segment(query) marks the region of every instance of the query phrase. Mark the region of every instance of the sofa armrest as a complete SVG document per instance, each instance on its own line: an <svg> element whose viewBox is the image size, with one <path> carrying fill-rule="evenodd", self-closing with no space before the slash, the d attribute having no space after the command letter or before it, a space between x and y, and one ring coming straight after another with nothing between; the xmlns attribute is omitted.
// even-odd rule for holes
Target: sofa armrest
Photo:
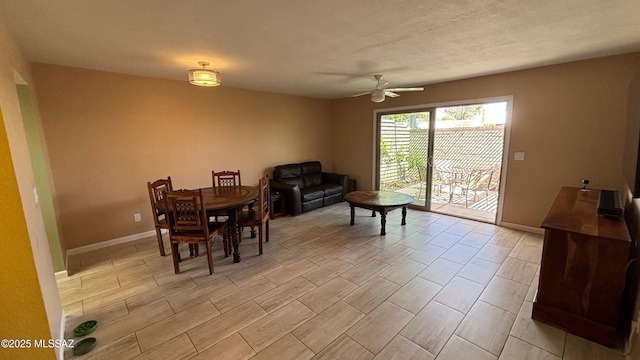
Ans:
<svg viewBox="0 0 640 360"><path fill-rule="evenodd" d="M272 179L270 181L270 187L271 191L278 192L284 195L285 199L285 208L287 213L294 216L299 214L302 212L301 197L300 188L296 185L292 185L280 182L276 180Z"/></svg>
<svg viewBox="0 0 640 360"><path fill-rule="evenodd" d="M333 183L338 184L342 186L343 192L342 190L343 198L347 194L348 186L348 179L349 179L347 175L341 174L322 172L323 178L323 182L329 183Z"/></svg>

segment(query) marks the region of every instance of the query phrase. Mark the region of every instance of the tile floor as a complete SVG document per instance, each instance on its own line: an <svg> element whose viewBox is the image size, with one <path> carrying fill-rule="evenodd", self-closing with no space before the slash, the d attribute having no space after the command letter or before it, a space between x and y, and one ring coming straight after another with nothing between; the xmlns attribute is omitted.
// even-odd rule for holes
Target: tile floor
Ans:
<svg viewBox="0 0 640 360"><path fill-rule="evenodd" d="M154 237L85 253L69 259L70 276L57 282L67 317L67 336L71 337L73 327L86 319L96 319L100 324L92 336L97 337L97 347L83 359L392 359L623 359L617 352L532 320L530 315L536 287L542 240L539 235L431 213L408 210L407 226L399 226L401 213L398 209L388 214L387 236L379 237L379 217L372 218L369 211L356 209L356 226L349 226L349 207L345 202L297 216L278 218L271 222L271 238L262 256L258 256L256 239L244 238L241 248L242 262L234 264L231 257L223 258L221 242L215 242L215 276L208 275L206 256L189 258L187 249L183 249L182 274L174 275L171 256L160 257ZM68 349L65 358L74 358Z"/></svg>

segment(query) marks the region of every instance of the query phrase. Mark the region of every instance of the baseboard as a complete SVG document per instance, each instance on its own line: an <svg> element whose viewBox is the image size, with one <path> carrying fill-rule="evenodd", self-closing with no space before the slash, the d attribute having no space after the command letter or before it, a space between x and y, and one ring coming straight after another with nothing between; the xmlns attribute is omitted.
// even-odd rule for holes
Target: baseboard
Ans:
<svg viewBox="0 0 640 360"><path fill-rule="evenodd" d="M58 280L63 279L68 277L68 271L66 270L61 271L55 272L55 276L56 280Z"/></svg>
<svg viewBox="0 0 640 360"><path fill-rule="evenodd" d="M507 228L534 233L539 234L544 234L544 229L540 228L527 226L513 223L506 222L502 222L501 221L500 226Z"/></svg>
<svg viewBox="0 0 640 360"><path fill-rule="evenodd" d="M72 255L76 255L107 247L121 244L141 239L148 237L155 236L156 234L155 230L145 232L131 235L123 237L105 241L98 243L79 247L67 250L66 254L67 258Z"/></svg>

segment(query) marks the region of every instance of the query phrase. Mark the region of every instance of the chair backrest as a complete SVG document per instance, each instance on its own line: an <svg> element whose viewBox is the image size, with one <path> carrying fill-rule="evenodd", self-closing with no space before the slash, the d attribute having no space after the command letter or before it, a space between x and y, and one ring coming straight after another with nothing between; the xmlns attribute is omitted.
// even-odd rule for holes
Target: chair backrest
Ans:
<svg viewBox="0 0 640 360"><path fill-rule="evenodd" d="M237 170L237 172L229 171L224 171L218 172L212 171L212 179L213 187L237 186L241 186L241 181L240 170Z"/></svg>
<svg viewBox="0 0 640 360"><path fill-rule="evenodd" d="M260 216L255 217L260 219L264 222L265 219L269 218L269 198L270 194L269 179L268 175L266 175L259 180L259 195L257 207L258 211L260 211Z"/></svg>
<svg viewBox="0 0 640 360"><path fill-rule="evenodd" d="M432 176L432 181L433 183L442 184L450 184L453 182L454 178L454 173L445 169L440 169L434 166Z"/></svg>
<svg viewBox="0 0 640 360"><path fill-rule="evenodd" d="M167 219L165 215L164 217L165 211L161 209L166 209L167 207L165 203L166 197L166 193L173 190L172 184L170 175L165 179L160 179L153 182L154 183L149 182L147 183L152 210L153 214L154 222L156 226L168 226ZM159 208L158 204L162 205Z"/></svg>
<svg viewBox="0 0 640 360"><path fill-rule="evenodd" d="M200 235L207 238L209 229L201 190L179 190L177 191L170 191L166 193L166 199L168 206L168 214L170 226L170 233L173 235L188 232L193 235Z"/></svg>
<svg viewBox="0 0 640 360"><path fill-rule="evenodd" d="M493 190L497 190L501 177L501 164L499 163L495 164L493 168L493 172L490 183L490 189Z"/></svg>
<svg viewBox="0 0 640 360"><path fill-rule="evenodd" d="M473 170L470 176L469 183L469 189L481 189L488 190L490 186L493 170Z"/></svg>

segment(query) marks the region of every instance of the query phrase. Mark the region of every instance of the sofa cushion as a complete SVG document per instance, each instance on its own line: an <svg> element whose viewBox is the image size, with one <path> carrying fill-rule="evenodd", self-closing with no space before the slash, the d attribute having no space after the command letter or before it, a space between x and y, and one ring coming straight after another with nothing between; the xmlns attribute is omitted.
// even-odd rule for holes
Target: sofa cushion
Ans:
<svg viewBox="0 0 640 360"><path fill-rule="evenodd" d="M304 182L302 177L297 177L299 178L282 178L278 180L279 182L284 183L290 185L296 185L300 188L304 188L305 187Z"/></svg>
<svg viewBox="0 0 640 360"><path fill-rule="evenodd" d="M338 194L328 195L323 198L324 202L323 205L326 206L337 203L343 200L343 198L342 193L336 193Z"/></svg>
<svg viewBox="0 0 640 360"><path fill-rule="evenodd" d="M313 186L322 184L323 180L322 175L322 167L320 162L315 161L311 162L306 162L301 164L301 168L303 177L304 185L305 187L309 186Z"/></svg>
<svg viewBox="0 0 640 360"><path fill-rule="evenodd" d="M310 162L305 162L300 164L301 169L303 175L319 173L323 172L322 171L322 166L320 162L318 161L308 161Z"/></svg>
<svg viewBox="0 0 640 360"><path fill-rule="evenodd" d="M302 175L303 175L302 170L300 164L290 164L286 165L282 165L274 167L274 179L280 182L290 185L296 185L301 188L305 186L305 184Z"/></svg>
<svg viewBox="0 0 640 360"><path fill-rule="evenodd" d="M305 202L302 202L301 206L303 214L304 213L314 209L320 208L324 206L324 199L322 198L318 198L320 199L317 199Z"/></svg>
<svg viewBox="0 0 640 360"><path fill-rule="evenodd" d="M285 165L279 165L274 168L274 178L278 179L289 178L301 177L303 175L302 170L300 164L289 164Z"/></svg>
<svg viewBox="0 0 640 360"><path fill-rule="evenodd" d="M324 190L326 196L337 194L342 194L343 190L343 187L338 184L326 183L319 186Z"/></svg>
<svg viewBox="0 0 640 360"><path fill-rule="evenodd" d="M317 173L313 174L308 174L303 176L304 186L306 186L304 187L321 185L322 183L322 173Z"/></svg>
<svg viewBox="0 0 640 360"><path fill-rule="evenodd" d="M325 191L319 186L309 186L311 187L300 188L301 198L303 203L309 201L323 198L325 194Z"/></svg>

